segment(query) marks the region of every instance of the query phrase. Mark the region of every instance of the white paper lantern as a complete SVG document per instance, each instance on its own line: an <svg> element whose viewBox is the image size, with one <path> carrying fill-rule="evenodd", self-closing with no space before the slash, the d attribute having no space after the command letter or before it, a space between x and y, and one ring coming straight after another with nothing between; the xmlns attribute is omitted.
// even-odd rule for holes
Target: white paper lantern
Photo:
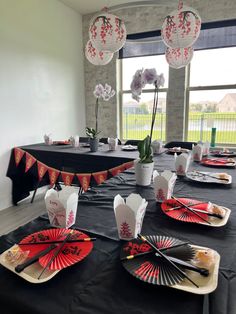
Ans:
<svg viewBox="0 0 236 314"><path fill-rule="evenodd" d="M91 40L89 40L86 45L85 50L85 55L89 62L93 64L94 65L105 65L109 63L113 57L113 53L110 52L100 51L95 48L92 43Z"/></svg>
<svg viewBox="0 0 236 314"><path fill-rule="evenodd" d="M193 56L193 53L194 51L192 47L182 48L175 48L175 49L167 47L165 55L167 61L170 66L171 67L177 69L184 67L190 62Z"/></svg>
<svg viewBox="0 0 236 314"><path fill-rule="evenodd" d="M125 43L126 39L126 29L123 21L118 17L112 14L106 12L102 12L102 13L94 17L91 22L89 28L89 35L90 39L95 47L100 51L106 51L114 53L115 52L122 48Z"/></svg>
<svg viewBox="0 0 236 314"><path fill-rule="evenodd" d="M165 19L162 28L162 39L166 45L172 48L178 48L178 47L182 48L192 46L197 39L200 33L201 23L201 19L198 13L195 9L188 7L184 6L180 6L178 10L172 11Z"/></svg>

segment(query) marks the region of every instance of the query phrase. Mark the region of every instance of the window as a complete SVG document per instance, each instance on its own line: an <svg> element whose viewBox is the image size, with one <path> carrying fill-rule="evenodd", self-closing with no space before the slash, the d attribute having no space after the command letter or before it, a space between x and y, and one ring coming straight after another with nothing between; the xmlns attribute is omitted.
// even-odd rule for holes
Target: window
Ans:
<svg viewBox="0 0 236 314"><path fill-rule="evenodd" d="M121 138L126 140L129 139L142 139L150 133L151 117L153 102L154 90L151 85L146 85L142 92L141 99L139 103L132 99L132 95L130 89L130 84L136 70L143 68L156 68L158 74L163 73L165 78L165 86L158 94L158 110L155 123L153 138L165 140L165 123L166 101L166 96L168 80L168 66L164 55L159 55L155 56L151 56L127 58L121 61L122 71L121 108Z"/></svg>
<svg viewBox="0 0 236 314"><path fill-rule="evenodd" d="M188 141L194 141L203 140L201 141L211 140L211 130L214 126L217 130L216 139L217 144L236 144L236 138L236 64L235 59L236 51L236 47L229 47L227 48L211 49L207 50L195 51L193 59L190 66L189 83L189 87L187 90L187 98L189 102L188 128L187 137Z"/></svg>

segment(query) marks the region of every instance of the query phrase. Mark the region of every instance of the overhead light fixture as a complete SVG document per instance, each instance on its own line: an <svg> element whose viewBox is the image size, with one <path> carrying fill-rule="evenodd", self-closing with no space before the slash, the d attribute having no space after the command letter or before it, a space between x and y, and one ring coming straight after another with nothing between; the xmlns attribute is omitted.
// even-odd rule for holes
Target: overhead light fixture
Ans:
<svg viewBox="0 0 236 314"><path fill-rule="evenodd" d="M187 47L192 46L197 39L200 33L201 23L201 19L197 11L192 8L184 6L182 1L180 1L178 9L173 11L168 15L166 17L163 24L162 29L162 38L164 42L168 47L175 48L183 48Z"/></svg>
<svg viewBox="0 0 236 314"><path fill-rule="evenodd" d="M91 41L92 40L89 40L86 45L85 50L85 55L88 61L94 65L105 65L109 63L112 59L113 57L113 53L110 52L100 51L94 47Z"/></svg>
<svg viewBox="0 0 236 314"><path fill-rule="evenodd" d="M89 27L89 36L90 40L87 44L85 50L85 54L87 58L92 64L99 65L104 65L110 62L112 58L114 53L121 49L124 45L126 41L126 35L127 37L126 28L124 22L117 16L108 12L106 7L100 13L94 16L91 21Z"/></svg>
<svg viewBox="0 0 236 314"><path fill-rule="evenodd" d="M167 63L168 63L170 67L177 69L184 67L189 64L193 56L194 51L192 47L182 48L173 48L167 47L165 55Z"/></svg>
<svg viewBox="0 0 236 314"><path fill-rule="evenodd" d="M113 14L108 12L106 7L101 13L97 15L91 20L89 28L89 36L95 48L96 48L100 51L105 51L114 53L123 47L125 43L126 39L126 30L124 22L120 18Z"/></svg>
<svg viewBox="0 0 236 314"><path fill-rule="evenodd" d="M165 44L169 49L167 47L166 54L166 59L170 66L177 68L185 67L191 60L193 56L193 50L192 46L199 36L201 27L201 19L197 11L194 9L183 5L183 1L179 1L178 9L173 11L165 18L162 28L162 38Z"/></svg>

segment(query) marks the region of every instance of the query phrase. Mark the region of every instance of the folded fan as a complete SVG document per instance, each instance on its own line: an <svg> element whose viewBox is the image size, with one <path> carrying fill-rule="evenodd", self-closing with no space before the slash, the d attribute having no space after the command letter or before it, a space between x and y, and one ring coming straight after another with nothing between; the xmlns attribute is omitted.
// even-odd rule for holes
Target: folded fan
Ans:
<svg viewBox="0 0 236 314"><path fill-rule="evenodd" d="M159 285L165 285L169 286L177 284L184 280L184 276L178 272L175 268L164 260L155 256L155 254L145 254L137 258L130 260L122 259L132 254L137 254L147 252L152 249L148 243L146 243L139 239L134 239L131 241L129 241L122 247L121 254L122 263L125 269L134 276L143 281L154 284ZM165 253L180 259L184 261L189 261L193 259L195 255L195 250L191 246L187 245L181 246L184 242L178 239L170 237L153 235L154 236L144 236L159 249L166 249ZM175 250L170 247L177 246ZM171 249L167 251L169 247Z"/></svg>
<svg viewBox="0 0 236 314"><path fill-rule="evenodd" d="M62 242L70 231L70 229L65 229L61 228L59 229L50 229L37 232L30 235L21 240L19 244L22 250L27 251L29 250L30 252L28 257L31 258L43 250L48 248L52 244L48 244L47 241L56 241L61 240ZM51 270L60 270L84 259L91 251L93 247L93 241L84 241L86 242L68 243L65 244L62 250L51 264L49 268ZM50 259L51 259L57 247L44 256L39 258L39 262L42 267L45 267ZM82 231L73 230L73 234L72 239L76 238L79 239L89 238L87 234L80 232ZM45 242L41 245L34 245L34 243L30 245L20 245L22 244L32 242L32 241L37 242Z"/></svg>

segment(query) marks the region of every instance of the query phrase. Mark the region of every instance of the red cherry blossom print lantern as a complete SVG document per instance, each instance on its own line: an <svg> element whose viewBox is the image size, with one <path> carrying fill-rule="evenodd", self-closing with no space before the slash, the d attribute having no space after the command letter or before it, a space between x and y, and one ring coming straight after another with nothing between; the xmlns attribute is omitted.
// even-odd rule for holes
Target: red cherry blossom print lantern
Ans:
<svg viewBox="0 0 236 314"><path fill-rule="evenodd" d="M179 6L179 9L172 12L165 18L162 28L162 38L164 42L168 47L173 48L181 48L188 47L192 46L197 39L200 33L201 23L201 19L198 13L195 9L189 7L183 6Z"/></svg>
<svg viewBox="0 0 236 314"><path fill-rule="evenodd" d="M94 17L91 22L89 28L89 35L90 39L95 47L100 51L106 51L114 53L115 52L122 48L125 43L126 39L126 29L123 21L118 17L112 14L106 12L102 12L102 13Z"/></svg>
<svg viewBox="0 0 236 314"><path fill-rule="evenodd" d="M85 50L85 55L89 62L93 64L94 65L105 65L109 63L113 57L113 53L110 52L100 51L95 48L92 43L91 40L89 40L86 45Z"/></svg>
<svg viewBox="0 0 236 314"><path fill-rule="evenodd" d="M168 63L170 67L177 69L184 67L190 62L193 56L193 53L194 51L192 47L182 48L175 48L175 49L167 47L165 55L167 62Z"/></svg>

